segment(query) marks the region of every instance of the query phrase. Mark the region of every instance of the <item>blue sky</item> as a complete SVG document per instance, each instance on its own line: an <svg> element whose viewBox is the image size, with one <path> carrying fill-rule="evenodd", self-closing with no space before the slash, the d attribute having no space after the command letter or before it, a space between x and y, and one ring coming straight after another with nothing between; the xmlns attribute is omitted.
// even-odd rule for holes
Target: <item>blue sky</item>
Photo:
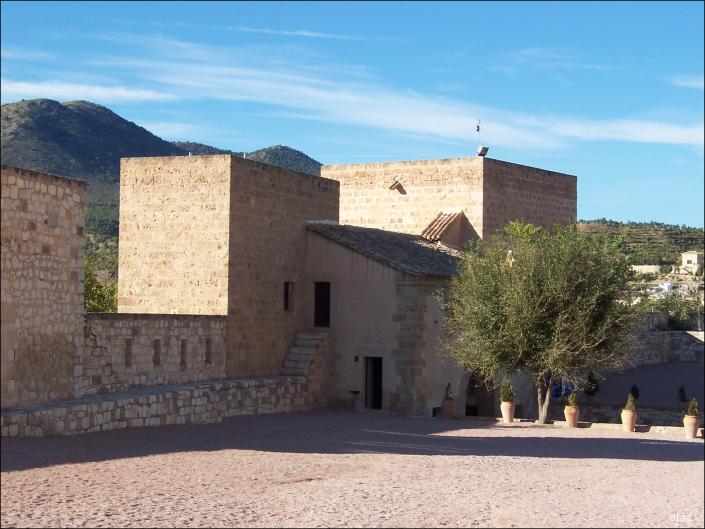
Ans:
<svg viewBox="0 0 705 529"><path fill-rule="evenodd" d="M482 3L436 2L345 3L203 2L2 2L2 8L2 103L41 96L62 101L84 99L102 104L164 138L196 141L234 150L252 150L274 144L289 145L326 164L471 156L478 145L475 123L481 119L481 142L490 146L489 157L578 175L578 217L663 222L703 227L703 47L703 2L486 2Z"/></svg>

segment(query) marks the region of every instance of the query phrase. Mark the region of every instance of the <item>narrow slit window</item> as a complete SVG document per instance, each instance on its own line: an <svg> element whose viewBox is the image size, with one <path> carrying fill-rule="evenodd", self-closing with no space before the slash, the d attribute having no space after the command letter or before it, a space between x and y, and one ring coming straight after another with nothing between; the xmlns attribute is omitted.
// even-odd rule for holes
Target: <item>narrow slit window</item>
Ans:
<svg viewBox="0 0 705 529"><path fill-rule="evenodd" d="M187 366L186 356L187 354L187 340L183 339L182 338L180 345L180 366L181 370L185 370Z"/></svg>
<svg viewBox="0 0 705 529"><path fill-rule="evenodd" d="M207 338L205 344L205 364L208 365L212 364L212 343L210 338Z"/></svg>
<svg viewBox="0 0 705 529"><path fill-rule="evenodd" d="M293 306L293 290L294 286L293 282L284 282L284 311L288 311L292 310Z"/></svg>
<svg viewBox="0 0 705 529"><path fill-rule="evenodd" d="M161 365L161 340L157 339L155 339L153 343L154 348L154 352L153 361L155 367L157 367Z"/></svg>
<svg viewBox="0 0 705 529"><path fill-rule="evenodd" d="M133 340L131 339L126 339L125 344L125 367L131 367L132 365L132 357L133 351L132 353Z"/></svg>

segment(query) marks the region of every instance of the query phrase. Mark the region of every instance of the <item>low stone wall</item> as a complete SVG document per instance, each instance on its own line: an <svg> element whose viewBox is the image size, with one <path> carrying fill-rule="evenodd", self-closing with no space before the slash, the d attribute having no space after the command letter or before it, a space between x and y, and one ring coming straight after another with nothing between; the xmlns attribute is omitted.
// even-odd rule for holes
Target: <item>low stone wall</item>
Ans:
<svg viewBox="0 0 705 529"><path fill-rule="evenodd" d="M221 422L227 416L305 411L322 407L317 395L317 388L305 377L265 377L260 378L213 381L198 384L170 385L133 389L129 392L95 395L72 401L48 405L5 410L0 417L0 430L2 437L60 435L71 435L132 427L141 427L177 424Z"/></svg>
<svg viewBox="0 0 705 529"><path fill-rule="evenodd" d="M705 355L705 332L701 331L649 331L640 333L638 340L638 344L630 361L631 366L636 367L644 365L673 362L696 362L703 363Z"/></svg>
<svg viewBox="0 0 705 529"><path fill-rule="evenodd" d="M637 423L645 425L672 426L683 426L683 418L687 409L687 402L682 406L637 406ZM583 421L597 423L621 423L621 405L591 405L580 407L580 420ZM551 418L555 420L564 420L563 407L561 405L559 410L557 407L551 411ZM701 424L703 423L701 416Z"/></svg>
<svg viewBox="0 0 705 529"><path fill-rule="evenodd" d="M84 332L86 342L84 357L81 363L74 368L75 384L75 397L100 393L124 391L131 387L198 382L225 378L225 354L226 316L150 314L91 313L86 316Z"/></svg>

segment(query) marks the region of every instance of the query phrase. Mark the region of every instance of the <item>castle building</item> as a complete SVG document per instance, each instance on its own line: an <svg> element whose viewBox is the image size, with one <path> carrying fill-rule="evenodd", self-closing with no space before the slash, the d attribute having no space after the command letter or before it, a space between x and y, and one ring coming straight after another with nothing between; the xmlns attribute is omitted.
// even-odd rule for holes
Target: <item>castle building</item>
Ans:
<svg viewBox="0 0 705 529"><path fill-rule="evenodd" d="M83 314L84 183L6 166L2 166L2 408L6 409L162 386L248 379L273 381L307 391L306 405L367 408L430 416L440 404L448 381L464 407L468 377L442 353L444 315L437 296L454 273L465 241L490 236L512 219L547 226L576 221L576 177L481 157L438 160L323 166L320 178L229 155L131 158L121 160L118 314ZM270 411L294 410L279 389L272 389ZM134 424L119 417L110 424Z"/></svg>

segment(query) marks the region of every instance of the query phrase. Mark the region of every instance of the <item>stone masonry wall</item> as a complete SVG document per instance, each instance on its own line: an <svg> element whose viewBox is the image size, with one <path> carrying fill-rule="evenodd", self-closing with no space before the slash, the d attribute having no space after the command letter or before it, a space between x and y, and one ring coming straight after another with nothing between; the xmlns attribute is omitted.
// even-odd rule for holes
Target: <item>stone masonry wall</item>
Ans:
<svg viewBox="0 0 705 529"><path fill-rule="evenodd" d="M482 177L483 157L428 160L322 166L321 171L322 176L340 181L340 223L384 229L403 233L420 234L435 218L440 212L463 211L475 232L466 234L465 239L483 235L483 190ZM389 188L397 179L403 185L399 190Z"/></svg>
<svg viewBox="0 0 705 529"><path fill-rule="evenodd" d="M307 236L305 220L338 220L339 184L335 181L283 169L278 167L241 158L232 157L230 232L230 285L227 347L228 357L226 372L228 377L273 375L281 372L284 359L297 331L310 330L313 317L313 284L309 282L307 270ZM289 310L284 310L284 282L292 282Z"/></svg>
<svg viewBox="0 0 705 529"><path fill-rule="evenodd" d="M510 221L517 220L551 228L555 224L568 224L576 221L577 207L577 181L576 176L485 158L483 169L483 237L500 230Z"/></svg>
<svg viewBox="0 0 705 529"><path fill-rule="evenodd" d="M702 364L705 360L705 332L701 331L648 331L639 333L637 342L630 360L630 367L671 362L698 362Z"/></svg>
<svg viewBox="0 0 705 529"><path fill-rule="evenodd" d="M73 368L80 360L83 337L83 262L85 217L84 211L85 183L65 178L2 165L1 173L2 193L1 197L2 233L1 266L2 271L1 292L1 404L3 408L69 398L73 396Z"/></svg>
<svg viewBox="0 0 705 529"><path fill-rule="evenodd" d="M86 316L85 335L86 341L85 354L82 365L76 368L76 397L98 393L124 391L130 387L139 386L184 383L225 378L225 355L226 316L129 314L111 313L90 313Z"/></svg>
<svg viewBox="0 0 705 529"><path fill-rule="evenodd" d="M99 394L82 399L43 407L17 408L4 413L0 417L0 433L2 437L60 435L71 435L125 428L197 423L216 423L233 416L272 413L288 413L321 408L320 400L313 397L316 393L307 377L271 377L265 378L214 381L185 385L174 385L140 388L123 393Z"/></svg>
<svg viewBox="0 0 705 529"><path fill-rule="evenodd" d="M230 204L231 155L127 158L121 159L118 300L118 313L198 314L227 315L229 258L228 249Z"/></svg>

